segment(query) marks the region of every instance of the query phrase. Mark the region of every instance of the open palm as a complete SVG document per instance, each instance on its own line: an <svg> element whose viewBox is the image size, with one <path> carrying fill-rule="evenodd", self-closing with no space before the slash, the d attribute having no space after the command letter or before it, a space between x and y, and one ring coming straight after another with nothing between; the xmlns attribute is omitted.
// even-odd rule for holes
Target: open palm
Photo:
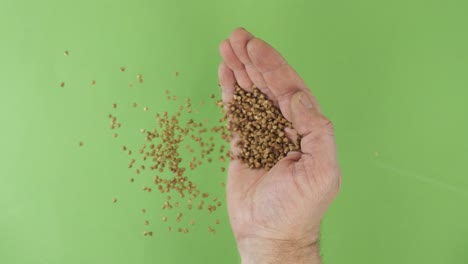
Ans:
<svg viewBox="0 0 468 264"><path fill-rule="evenodd" d="M229 38L221 42L220 49L223 60L219 68L219 76L224 102L230 101L236 84L250 92L255 84L275 104L279 107L283 115L292 122L297 134L302 135L301 152L291 152L270 170L252 169L237 159L231 161L228 173L227 195L229 215L234 234L238 242L251 239L287 241L316 241L321 220L327 208L338 192L341 181L341 175L337 161L332 123L321 114L319 106L312 94L303 81L281 55L267 43L255 37L244 29L240 28L234 31ZM234 153L237 151L234 141L230 146Z"/></svg>

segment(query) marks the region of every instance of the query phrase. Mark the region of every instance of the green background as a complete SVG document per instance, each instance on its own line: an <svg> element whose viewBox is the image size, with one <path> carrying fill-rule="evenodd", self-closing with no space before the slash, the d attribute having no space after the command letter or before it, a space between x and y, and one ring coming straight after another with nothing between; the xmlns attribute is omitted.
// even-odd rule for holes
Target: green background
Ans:
<svg viewBox="0 0 468 264"><path fill-rule="evenodd" d="M243 26L279 49L309 85L318 98L326 114L334 121L344 181L342 191L324 219L322 229L322 254L326 263L468 263L468 175L466 167L468 160L468 103L468 2L463 0L327 1L216 0L204 1L122 0L116 1L0 0L0 263L240 263L224 206L213 215L203 214L196 216L199 220L189 234L168 233L161 220L160 195L141 192L141 182L131 185L128 180L133 174L127 167L128 157L120 150L123 143L137 146L142 139L129 127L154 126L153 113L164 110L175 111L176 106L165 101L164 89L168 89L182 98L189 96L197 101L217 92L218 43L237 26ZM202 188L223 197L219 183L225 180L216 166L206 166L198 177ZM108 113L116 113L123 121L122 135L114 140L107 117ZM151 238L142 236L145 219L150 219L155 235ZM216 217L221 220L215 236L207 232L207 227ZM144 84L128 87L139 72L144 75ZM215 112L207 107L198 114L203 118L213 118ZM139 104L138 110L129 106L134 101ZM142 207L148 208L147 216L140 213ZM148 113L140 109L145 105L151 108ZM77 146L80 140L86 144L82 149ZM127 66L127 72L120 72L120 66ZM111 109L112 103L119 103L118 109ZM64 49L71 51L69 56L63 56ZM118 203L112 204L112 197L118 197Z"/></svg>

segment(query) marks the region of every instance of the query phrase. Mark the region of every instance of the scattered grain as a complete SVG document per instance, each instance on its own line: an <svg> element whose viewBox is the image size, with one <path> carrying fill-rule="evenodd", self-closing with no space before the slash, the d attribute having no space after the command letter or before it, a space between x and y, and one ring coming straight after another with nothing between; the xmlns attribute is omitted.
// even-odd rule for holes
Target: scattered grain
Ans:
<svg viewBox="0 0 468 264"><path fill-rule="evenodd" d="M138 74L137 77L137 79L139 83L143 83L143 78L142 74Z"/></svg>
<svg viewBox="0 0 468 264"><path fill-rule="evenodd" d="M216 234L216 230L214 228L210 227L208 227L208 231L213 234Z"/></svg>
<svg viewBox="0 0 468 264"><path fill-rule="evenodd" d="M231 127L226 126L227 115L213 121L222 123L211 127L208 119L194 120L185 121L184 116L179 119L184 109L188 113L197 113L198 109L192 108L191 101L188 97L184 105L180 105L177 113L171 114L167 112L155 114L156 128L139 129L146 143L135 153L140 155L138 160L145 163L136 164L135 158L132 158L129 167L134 169L138 175L141 171L150 172L154 171L162 174L153 175L156 192L168 196L161 206L162 210L169 210L183 208L186 201L187 209L192 210L193 206L197 206L199 210L206 210L210 213L214 213L222 204L217 197L207 198L211 195L207 192L201 192L196 184L190 180L192 176L186 176L186 164L193 170L206 163L225 162L230 153L226 148L227 144L221 144L209 133L218 134L226 142L231 141L230 132ZM185 144L186 150L192 154L190 159L184 161L190 164L182 163L182 157L179 152ZM109 115L112 129L119 128L121 123L117 123L117 117ZM182 222L183 213L179 211L171 221ZM178 99L172 94L170 90L166 90L165 93L170 101ZM180 227L177 232L189 233L189 229ZM143 191L150 193L152 188L143 185ZM170 194L175 193L181 200L171 198ZM124 145L122 149L132 155L131 151ZM208 231L214 234L216 230L210 226ZM168 222L168 216L163 216L161 221ZM141 84L143 78L140 73L137 78ZM194 226L196 220L192 219L189 223ZM217 105L222 105L220 100L215 100ZM150 225L149 220L144 220L145 225ZM133 102L132 107L137 108L137 103ZM148 112L149 108L146 105L143 110ZM221 171L225 172L225 167L221 167ZM225 184L221 182L221 187L225 188ZM113 108L117 108L117 104L113 104ZM130 182L134 182L134 178L130 178ZM168 232L173 229L169 225ZM149 236L151 231L145 231ZM216 95L209 96L214 99ZM201 105L206 104L202 100ZM217 154L218 148L221 154ZM197 199L196 203L191 199ZM146 213L145 208L141 212ZM215 223L219 224L218 218Z"/></svg>

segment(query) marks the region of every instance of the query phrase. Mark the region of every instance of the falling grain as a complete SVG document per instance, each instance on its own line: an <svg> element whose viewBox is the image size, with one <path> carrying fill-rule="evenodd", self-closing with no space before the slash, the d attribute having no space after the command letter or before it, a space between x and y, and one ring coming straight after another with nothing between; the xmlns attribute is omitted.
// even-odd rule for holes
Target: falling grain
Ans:
<svg viewBox="0 0 468 264"><path fill-rule="evenodd" d="M208 227L208 231L213 234L216 234L216 230L214 228L210 227Z"/></svg>
<svg viewBox="0 0 468 264"><path fill-rule="evenodd" d="M219 124L210 124L210 120L206 118L197 120L198 109L192 108L191 100L187 97L185 104L178 106L179 111L175 113L168 112L158 113L151 117L156 123L154 129L144 124L146 128L140 128L139 136L143 138L144 144L137 151L128 165L136 174L152 174L150 181L155 186L141 186L144 192L151 193L153 187L156 193L167 197L161 206L161 210L182 210L173 217L160 216L163 222L181 223L186 221L183 217L183 210L191 210L195 205L200 211L196 213L215 214L217 209L223 204L215 196L210 197L209 192L202 192L194 181L198 175L187 175L188 168L197 173L199 166L217 166L224 173L226 165L219 162L225 162L229 154L228 144L220 143L213 135L219 135L224 142L228 143L231 139L230 132L231 127L226 126L227 116L224 112L222 117L213 119L213 122L219 122ZM112 130L121 127L121 123L117 121L116 117L109 115ZM166 98L172 102L177 100L176 96L172 94L170 90L165 90ZM178 227L178 232L188 233L189 229L185 227ZM128 151L128 155L132 155L132 151L127 146L123 146L122 151ZM138 83L143 83L143 76L139 73L137 77ZM190 158L181 155L180 151L190 152ZM216 234L215 228L209 227L209 232ZM195 225L195 218L189 221L190 226ZM145 231L145 236L151 236L152 231ZM144 225L148 226L151 220L144 220ZM138 104L133 101L132 108L137 108ZM142 108L146 113L150 109L146 106ZM132 177L129 182L133 183L136 180ZM221 182L221 187L225 189L225 184ZM172 230L172 226L168 226L168 232ZM205 101L201 101L200 105L205 105ZM117 104L112 104L113 108L117 108ZM143 209L141 213L145 214L147 210ZM219 225L219 218L214 222ZM188 116L193 117L186 122ZM219 105L220 100L214 100ZM149 184L145 181L140 181L144 184ZM214 99L216 95L209 96ZM173 197L167 194L177 195ZM132 131L136 134L136 129Z"/></svg>
<svg viewBox="0 0 468 264"><path fill-rule="evenodd" d="M139 83L143 83L143 78L142 74L138 74L137 77L137 79Z"/></svg>

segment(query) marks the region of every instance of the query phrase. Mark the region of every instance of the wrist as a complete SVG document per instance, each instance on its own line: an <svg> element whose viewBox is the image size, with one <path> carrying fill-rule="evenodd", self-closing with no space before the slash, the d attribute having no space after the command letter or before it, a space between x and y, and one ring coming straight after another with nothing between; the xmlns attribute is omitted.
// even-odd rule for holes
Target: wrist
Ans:
<svg viewBox="0 0 468 264"><path fill-rule="evenodd" d="M257 238L248 237L242 239L237 242L240 255L242 260L242 264L274 264L278 263L285 264L291 263L298 264L317 264L321 263L320 259L318 237L317 235L316 238L310 237L299 239L295 239L287 240L283 239Z"/></svg>

